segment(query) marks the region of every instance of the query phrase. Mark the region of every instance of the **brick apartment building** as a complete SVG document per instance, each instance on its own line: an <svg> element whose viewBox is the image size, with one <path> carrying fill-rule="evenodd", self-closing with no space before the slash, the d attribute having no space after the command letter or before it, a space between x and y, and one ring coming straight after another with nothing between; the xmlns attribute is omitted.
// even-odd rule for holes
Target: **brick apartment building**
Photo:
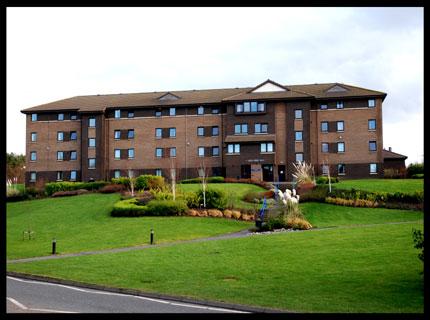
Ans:
<svg viewBox="0 0 430 320"><path fill-rule="evenodd" d="M292 164L297 161L305 161L314 164L316 174L326 174L329 168L331 175L349 178L380 177L383 169L382 102L387 97L385 93L344 84L336 83L300 85L284 85L268 80L253 88L238 88L82 96L78 96L33 107L20 111L26 115L26 183L31 184L37 181L80 181L103 180L125 175L132 169L135 176L142 174L155 174L169 177L170 168L174 166L178 180L198 176L198 169L203 162L209 175L262 179L266 181L292 181Z"/></svg>

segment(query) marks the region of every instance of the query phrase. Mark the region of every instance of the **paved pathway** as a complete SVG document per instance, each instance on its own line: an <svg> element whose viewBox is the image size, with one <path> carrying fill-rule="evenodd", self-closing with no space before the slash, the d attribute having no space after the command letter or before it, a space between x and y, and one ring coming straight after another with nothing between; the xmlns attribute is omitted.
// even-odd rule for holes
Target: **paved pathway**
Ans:
<svg viewBox="0 0 430 320"><path fill-rule="evenodd" d="M7 263L20 263L44 260L59 259L70 257L111 253L124 252L157 247L164 247L187 243L210 241L223 239L240 238L255 235L274 234L282 232L307 232L328 230L335 229L356 228L380 226L380 225L403 224L415 223L422 220L416 221L388 222L387 223L375 224L354 225L336 226L319 228L315 228L310 230L289 230L281 231L256 233L245 230L238 232L203 238L165 243L150 245L144 245L128 247L100 250L80 252L76 253L54 255L12 260L7 260Z"/></svg>

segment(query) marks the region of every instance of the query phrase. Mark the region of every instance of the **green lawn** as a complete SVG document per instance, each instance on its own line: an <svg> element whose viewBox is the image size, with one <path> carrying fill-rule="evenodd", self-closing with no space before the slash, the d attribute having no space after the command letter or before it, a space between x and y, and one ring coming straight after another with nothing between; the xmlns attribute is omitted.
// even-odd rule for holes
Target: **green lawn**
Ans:
<svg viewBox="0 0 430 320"><path fill-rule="evenodd" d="M267 191L263 188L252 184L234 183L211 183L213 184L208 184L208 188L212 189L225 191L227 197L231 197L234 201L235 207L240 208L253 208L254 204L243 201L242 198L246 193L251 192L256 192ZM177 184L178 190L185 192L197 192L201 188L201 184Z"/></svg>
<svg viewBox="0 0 430 320"><path fill-rule="evenodd" d="M404 224L312 231L281 233L199 243L192 243L121 253L78 257L8 265L7 270L55 277L96 284L205 299L275 308L299 312L422 313L424 309L422 263L417 257L418 250L413 247L411 228L423 228L423 223L408 223Z"/></svg>
<svg viewBox="0 0 430 320"><path fill-rule="evenodd" d="M341 189L349 189L354 188L360 190L370 191L385 192L393 193L396 192L413 193L416 191L423 191L424 185L424 179L359 179L355 180L342 180L337 183L333 184L334 187Z"/></svg>
<svg viewBox="0 0 430 320"><path fill-rule="evenodd" d="M315 227L321 228L326 227L349 225L376 224L390 222L412 221L423 220L423 211L404 210L377 208L358 208L354 207L338 206L330 204L310 202L299 204L302 211L309 222Z"/></svg>
<svg viewBox="0 0 430 320"><path fill-rule="evenodd" d="M129 218L115 218L110 216L110 212L113 205L119 198L119 194L99 194L95 193L86 195L7 203L7 259L13 259L37 256L49 255L51 250L51 242L53 238L57 239L58 252L66 253L140 245L149 243L150 228L154 228L156 243L198 238L239 231L250 227L253 223L226 219L214 218L180 217L151 217ZM22 232L30 228L36 232L36 240L22 240Z"/></svg>

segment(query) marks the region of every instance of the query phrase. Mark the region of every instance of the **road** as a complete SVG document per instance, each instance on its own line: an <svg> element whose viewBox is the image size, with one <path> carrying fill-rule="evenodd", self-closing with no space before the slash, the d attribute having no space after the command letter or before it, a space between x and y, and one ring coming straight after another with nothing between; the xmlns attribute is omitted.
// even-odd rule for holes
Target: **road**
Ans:
<svg viewBox="0 0 430 320"><path fill-rule="evenodd" d="M242 313L242 311L213 307L202 305L144 297L83 288L52 283L23 279L7 276L7 313L233 313Z"/></svg>

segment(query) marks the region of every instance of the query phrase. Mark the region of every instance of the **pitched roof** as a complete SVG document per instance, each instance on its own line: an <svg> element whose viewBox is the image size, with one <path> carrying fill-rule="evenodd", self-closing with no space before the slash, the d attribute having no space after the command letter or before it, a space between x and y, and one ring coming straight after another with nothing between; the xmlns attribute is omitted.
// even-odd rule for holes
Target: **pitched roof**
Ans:
<svg viewBox="0 0 430 320"><path fill-rule="evenodd" d="M47 111L78 110L81 112L98 112L103 111L107 108L122 107L150 107L155 106L211 104L215 103L248 100L296 99L305 98L312 99L340 97L375 96L380 96L384 99L386 94L382 92L366 89L349 85L333 83L283 86L288 91L264 92L250 92L254 89L267 83L272 83L278 84L270 80L268 80L256 87L215 89L174 91L151 92L120 94L95 95L77 96L44 104L25 109L20 112L26 113ZM349 90L345 92L328 92L326 91L335 85L341 85ZM176 96L180 99L159 99L164 96Z"/></svg>
<svg viewBox="0 0 430 320"><path fill-rule="evenodd" d="M383 158L386 159L402 159L404 160L408 158L407 156L396 153L385 149L383 149L382 154Z"/></svg>

